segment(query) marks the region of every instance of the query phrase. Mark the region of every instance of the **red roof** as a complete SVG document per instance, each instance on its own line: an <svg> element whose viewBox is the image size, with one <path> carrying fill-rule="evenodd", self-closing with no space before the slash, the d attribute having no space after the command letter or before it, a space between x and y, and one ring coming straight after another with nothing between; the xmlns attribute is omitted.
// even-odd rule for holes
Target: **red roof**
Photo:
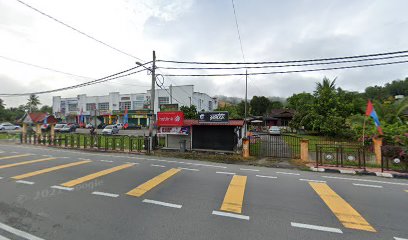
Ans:
<svg viewBox="0 0 408 240"><path fill-rule="evenodd" d="M47 123L52 124L57 123L57 121L54 116L51 116L46 113L38 112L33 112L35 113L30 113L28 114L33 123L42 123L47 116L48 116L47 121Z"/></svg>
<svg viewBox="0 0 408 240"><path fill-rule="evenodd" d="M227 123L204 123L197 121L199 120L189 119L184 119L184 121L183 125L185 126L202 125L222 126L243 126L244 124L244 120L229 120L229 122Z"/></svg>

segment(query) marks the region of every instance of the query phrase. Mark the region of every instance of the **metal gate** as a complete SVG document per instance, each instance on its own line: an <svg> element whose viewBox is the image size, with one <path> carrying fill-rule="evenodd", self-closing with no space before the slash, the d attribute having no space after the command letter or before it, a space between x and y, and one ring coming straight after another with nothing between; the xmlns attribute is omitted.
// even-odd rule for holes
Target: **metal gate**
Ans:
<svg viewBox="0 0 408 240"><path fill-rule="evenodd" d="M286 134L278 135L268 135L260 135L256 137L252 137L250 140L250 154L254 156L263 157L288 158L300 158L300 143L301 137L290 135L284 135Z"/></svg>

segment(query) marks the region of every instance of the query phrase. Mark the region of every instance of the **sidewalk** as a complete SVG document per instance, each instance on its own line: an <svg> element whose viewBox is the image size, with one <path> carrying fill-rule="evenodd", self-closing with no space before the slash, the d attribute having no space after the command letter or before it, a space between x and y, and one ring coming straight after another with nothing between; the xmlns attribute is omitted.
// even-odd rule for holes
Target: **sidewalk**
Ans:
<svg viewBox="0 0 408 240"><path fill-rule="evenodd" d="M363 168L343 167L338 167L329 165L319 166L317 169L314 163L309 163L305 165L308 166L312 171L321 172L328 172L346 174L354 174L367 175L384 177L391 178L401 178L408 179L408 172L402 173L403 172L389 171L385 171L381 172L381 168L366 168L366 172Z"/></svg>

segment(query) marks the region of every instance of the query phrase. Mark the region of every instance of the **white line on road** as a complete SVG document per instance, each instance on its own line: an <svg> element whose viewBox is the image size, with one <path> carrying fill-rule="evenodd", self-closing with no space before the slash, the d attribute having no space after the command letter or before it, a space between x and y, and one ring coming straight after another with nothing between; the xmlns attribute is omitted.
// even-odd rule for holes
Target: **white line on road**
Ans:
<svg viewBox="0 0 408 240"><path fill-rule="evenodd" d="M97 195L111 197L115 198L119 196L119 194L115 194L103 192L98 192L96 191L91 193L94 195Z"/></svg>
<svg viewBox="0 0 408 240"><path fill-rule="evenodd" d="M0 180L4 178L2 177L0 177Z"/></svg>
<svg viewBox="0 0 408 240"><path fill-rule="evenodd" d="M298 175L296 176L301 175L297 173L283 172L275 172L279 174L290 175Z"/></svg>
<svg viewBox="0 0 408 240"><path fill-rule="evenodd" d="M253 169L240 168L240 170L245 171L251 171L258 172L261 170Z"/></svg>
<svg viewBox="0 0 408 240"><path fill-rule="evenodd" d="M404 238L394 237L394 240L408 240L408 239Z"/></svg>
<svg viewBox="0 0 408 240"><path fill-rule="evenodd" d="M235 173L229 172L217 172L215 173L221 174L234 175L235 175Z"/></svg>
<svg viewBox="0 0 408 240"><path fill-rule="evenodd" d="M138 164L140 163L132 162L126 162L124 163L133 164Z"/></svg>
<svg viewBox="0 0 408 240"><path fill-rule="evenodd" d="M315 182L322 183L326 183L326 181L317 180L305 179L299 179L300 181Z"/></svg>
<svg viewBox="0 0 408 240"><path fill-rule="evenodd" d="M100 160L101 162L105 162L112 163L114 161L110 160Z"/></svg>
<svg viewBox="0 0 408 240"><path fill-rule="evenodd" d="M214 215L222 216L227 217L235 218L239 219L248 220L251 218L248 216L237 214L223 212L217 211L214 210L212 213Z"/></svg>
<svg viewBox="0 0 408 240"><path fill-rule="evenodd" d="M275 179L278 177L272 176L260 175L256 175L256 177L264 178L268 178Z"/></svg>
<svg viewBox="0 0 408 240"><path fill-rule="evenodd" d="M144 199L142 202L154 204L168 207L176 208L180 208L183 206L181 205L169 203L158 201L148 199Z"/></svg>
<svg viewBox="0 0 408 240"><path fill-rule="evenodd" d="M26 239L31 240L45 240L41 238L39 238L30 234L17 229L10 226L6 225L2 223L0 223L0 229L2 229L13 234Z"/></svg>
<svg viewBox="0 0 408 240"><path fill-rule="evenodd" d="M371 180L366 179L350 178L339 177L327 176L322 176L322 178L336 179L345 180L359 181L366 182L380 183L389 184L397 185L408 186L408 184L406 183L390 182L385 181Z"/></svg>
<svg viewBox="0 0 408 240"><path fill-rule="evenodd" d="M17 154L19 152L9 152L12 154Z"/></svg>
<svg viewBox="0 0 408 240"><path fill-rule="evenodd" d="M16 183L26 184L29 185L33 185L34 183L35 182L21 180L17 180L19 181L16 181Z"/></svg>
<svg viewBox="0 0 408 240"><path fill-rule="evenodd" d="M291 226L293 227L309 229L323 231L328 232L339 233L343 233L341 229L328 227L321 226L315 225L303 224L301 223L291 222Z"/></svg>
<svg viewBox="0 0 408 240"><path fill-rule="evenodd" d="M162 165L159 165L151 164L152 167L159 167L163 168L167 166Z"/></svg>
<svg viewBox="0 0 408 240"><path fill-rule="evenodd" d="M361 186L366 187L379 188L383 188L383 186L377 185L371 185L363 184L353 183L354 186Z"/></svg>
<svg viewBox="0 0 408 240"><path fill-rule="evenodd" d="M179 167L179 169L193 171L201 171L199 169L195 169L187 168Z"/></svg>
<svg viewBox="0 0 408 240"><path fill-rule="evenodd" d="M0 240L12 240L1 235L0 236Z"/></svg>
<svg viewBox="0 0 408 240"><path fill-rule="evenodd" d="M195 163L190 164L192 165L199 166L212 167L217 168L221 168L225 169L228 167L216 165L203 164Z"/></svg>
<svg viewBox="0 0 408 240"><path fill-rule="evenodd" d="M56 186L51 186L51 188L57 189L61 190L72 191L75 189L73 188L60 186L54 185Z"/></svg>

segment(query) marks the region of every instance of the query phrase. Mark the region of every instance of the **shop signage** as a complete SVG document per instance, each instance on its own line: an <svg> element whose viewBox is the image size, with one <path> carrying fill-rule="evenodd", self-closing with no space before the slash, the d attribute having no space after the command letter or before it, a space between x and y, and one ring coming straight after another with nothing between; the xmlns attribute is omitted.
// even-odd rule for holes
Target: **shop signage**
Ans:
<svg viewBox="0 0 408 240"><path fill-rule="evenodd" d="M144 110L128 110L128 114L144 115L145 115L150 111ZM124 112L126 111L122 110L124 111L120 110L113 110L112 113L112 115L124 115Z"/></svg>
<svg viewBox="0 0 408 240"><path fill-rule="evenodd" d="M184 118L184 113L182 112L176 111L174 112L158 112L157 115L157 125L160 126L183 126Z"/></svg>
<svg viewBox="0 0 408 240"><path fill-rule="evenodd" d="M176 111L180 110L178 108L178 104L161 104L160 107L160 111L165 112L172 111Z"/></svg>
<svg viewBox="0 0 408 240"><path fill-rule="evenodd" d="M160 127L158 133L158 134L162 134L179 135L189 135L190 131L190 127Z"/></svg>
<svg viewBox="0 0 408 240"><path fill-rule="evenodd" d="M228 123L229 119L229 117L228 112L203 112L198 114L199 118L199 122L206 123L204 122L213 123Z"/></svg>

